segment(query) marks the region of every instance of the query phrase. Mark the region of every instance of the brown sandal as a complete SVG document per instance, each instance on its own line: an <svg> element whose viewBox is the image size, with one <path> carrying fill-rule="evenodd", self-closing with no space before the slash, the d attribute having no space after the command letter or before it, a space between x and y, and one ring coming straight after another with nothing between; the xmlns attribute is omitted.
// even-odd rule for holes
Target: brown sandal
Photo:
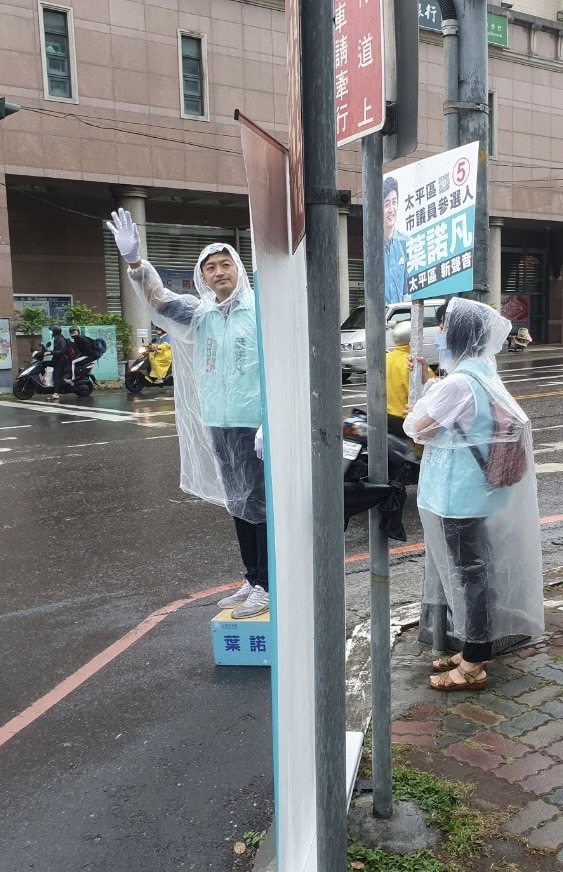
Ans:
<svg viewBox="0 0 563 872"><path fill-rule="evenodd" d="M435 683L430 681L431 688L438 691L445 692L478 691L486 689L488 680L487 675L485 678L477 680L475 676L484 671L483 667L479 667L477 671L471 672L464 669L460 665L456 665L455 668L465 681L462 683L456 683L450 677L449 672L439 677Z"/></svg>
<svg viewBox="0 0 563 872"><path fill-rule="evenodd" d="M448 656L437 659L438 666L432 665L433 671L438 673L443 672L449 671L457 667L458 663L454 661L452 656Z"/></svg>

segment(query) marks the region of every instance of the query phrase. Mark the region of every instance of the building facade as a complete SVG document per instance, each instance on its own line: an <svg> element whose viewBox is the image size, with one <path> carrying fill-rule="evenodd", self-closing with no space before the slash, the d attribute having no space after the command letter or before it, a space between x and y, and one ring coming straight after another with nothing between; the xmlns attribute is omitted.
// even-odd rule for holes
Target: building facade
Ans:
<svg viewBox="0 0 563 872"><path fill-rule="evenodd" d="M239 132L232 113L238 108L283 141L287 138L287 87L284 0L69 0L61 4L33 0L7 0L0 13L0 96L23 106L19 112L0 121L0 332L10 318L14 371L26 355L26 345L14 336L14 306L42 305L56 321L66 301L122 313L137 329L147 329L146 315L138 309L104 222L116 206L130 208L139 224L149 257L171 288L189 291L196 255L207 242L219 239L235 244L248 267L251 261L248 206ZM517 308L537 341L562 342L563 298L560 271L563 223L563 39L560 20L561 0L517 0L488 8L495 21L500 18L506 44L489 44L491 276L506 304ZM414 160L443 150L444 62L437 1L420 4L419 148ZM340 218L341 287L343 315L363 298L360 150L352 145L339 151L339 187L352 191L352 206ZM11 371L0 368L0 387L10 383Z"/></svg>

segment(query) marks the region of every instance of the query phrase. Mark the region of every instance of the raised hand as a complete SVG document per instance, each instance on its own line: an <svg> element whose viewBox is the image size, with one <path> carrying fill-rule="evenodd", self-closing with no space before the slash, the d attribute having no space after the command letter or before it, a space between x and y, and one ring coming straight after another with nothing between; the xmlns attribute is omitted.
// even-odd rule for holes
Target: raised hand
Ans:
<svg viewBox="0 0 563 872"><path fill-rule="evenodd" d="M140 262L140 239L137 225L133 222L131 213L119 207L118 212L112 212L112 217L113 221L107 221L106 226L114 235L115 241L120 253L127 262L133 264Z"/></svg>

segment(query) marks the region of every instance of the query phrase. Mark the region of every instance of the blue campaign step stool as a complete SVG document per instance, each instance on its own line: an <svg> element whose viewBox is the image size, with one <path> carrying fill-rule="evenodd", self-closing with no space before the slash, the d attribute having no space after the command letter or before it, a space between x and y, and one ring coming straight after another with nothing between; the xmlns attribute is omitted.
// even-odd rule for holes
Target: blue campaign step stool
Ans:
<svg viewBox="0 0 563 872"><path fill-rule="evenodd" d="M232 665L271 666L272 643L270 617L269 612L250 618L239 620L232 620L232 609L225 609L211 620L214 659L216 664L221 666Z"/></svg>

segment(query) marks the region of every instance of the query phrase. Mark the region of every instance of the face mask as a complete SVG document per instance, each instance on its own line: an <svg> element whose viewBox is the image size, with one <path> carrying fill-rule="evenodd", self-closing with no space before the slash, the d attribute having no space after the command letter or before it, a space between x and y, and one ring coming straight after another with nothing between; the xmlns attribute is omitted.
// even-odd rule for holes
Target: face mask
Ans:
<svg viewBox="0 0 563 872"><path fill-rule="evenodd" d="M435 347L439 350L446 349L446 342L444 333L440 331L436 335L434 341Z"/></svg>

